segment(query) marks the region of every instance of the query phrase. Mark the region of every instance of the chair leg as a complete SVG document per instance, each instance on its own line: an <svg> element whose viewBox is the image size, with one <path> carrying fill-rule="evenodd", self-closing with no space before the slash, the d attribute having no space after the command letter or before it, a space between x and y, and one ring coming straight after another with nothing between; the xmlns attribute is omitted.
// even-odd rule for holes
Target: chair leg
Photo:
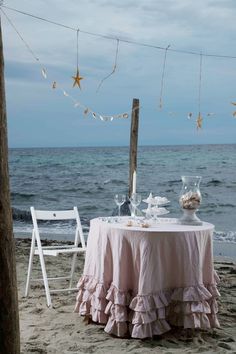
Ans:
<svg viewBox="0 0 236 354"><path fill-rule="evenodd" d="M77 258L77 254L76 252L73 256L71 266L70 280L69 284L69 288L73 287L72 286L73 276L75 268L76 258Z"/></svg>
<svg viewBox="0 0 236 354"><path fill-rule="evenodd" d="M33 259L35 248L35 237L34 232L33 230L32 237L31 246L29 262L28 267L27 279L26 284L25 293L25 297L28 297L30 288L30 282L32 270L33 263Z"/></svg>
<svg viewBox="0 0 236 354"><path fill-rule="evenodd" d="M42 250L43 249L39 250L39 255L41 267L42 271L43 279L46 295L47 305L48 307L52 307L52 305L50 293L48 281L46 270L44 258Z"/></svg>

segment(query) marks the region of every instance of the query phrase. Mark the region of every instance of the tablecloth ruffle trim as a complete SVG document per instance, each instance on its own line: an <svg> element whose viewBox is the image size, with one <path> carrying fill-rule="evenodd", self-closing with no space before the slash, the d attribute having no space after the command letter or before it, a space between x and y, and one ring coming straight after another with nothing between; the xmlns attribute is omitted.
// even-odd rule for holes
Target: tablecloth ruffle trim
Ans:
<svg viewBox="0 0 236 354"><path fill-rule="evenodd" d="M77 286L79 291L77 295L76 302L75 311L82 315L90 315L93 321L103 324L106 324L105 329L107 333L122 337L129 335L134 338L144 338L159 335L171 329L171 326L181 326L185 328L201 328L206 329L220 326L217 317L218 308L216 298L220 296L216 284L192 286L184 288L167 289L154 294L133 296L128 292L119 291L114 285L99 283L94 277L83 276L80 280Z"/></svg>

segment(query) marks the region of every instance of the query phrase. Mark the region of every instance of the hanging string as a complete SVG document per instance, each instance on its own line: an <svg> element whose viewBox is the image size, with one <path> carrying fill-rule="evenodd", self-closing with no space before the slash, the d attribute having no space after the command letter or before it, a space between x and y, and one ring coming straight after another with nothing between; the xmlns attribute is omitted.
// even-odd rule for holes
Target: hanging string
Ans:
<svg viewBox="0 0 236 354"><path fill-rule="evenodd" d="M115 59L114 63L113 68L110 74L109 74L101 80L97 88L96 92L98 92L102 85L105 80L106 80L115 73L117 66L118 51L119 49L119 39L117 39L116 51L115 55Z"/></svg>
<svg viewBox="0 0 236 354"><path fill-rule="evenodd" d="M86 116L90 114L91 114L93 118L97 119L98 118L102 121L106 122L107 121L113 121L113 119L118 118L125 118L125 119L129 118L129 113L125 112L113 115L104 115L94 111L80 102L71 95L54 80L53 80L51 85L52 89L59 89L65 97L69 98L74 104L74 108L79 107L83 109L84 111L84 115ZM47 77L46 69L42 67L39 58L35 56L34 52L33 51L29 45L24 39L17 29L13 23L1 8L0 9L10 24L24 44L27 49L31 54L36 61L40 64L42 74L45 79L49 79ZM135 110L140 108L141 107L137 107L133 109L131 109L131 112L135 111ZM77 56L76 62L78 66L78 54ZM78 35L77 37L77 44L78 42ZM77 47L77 54L78 52L78 45Z"/></svg>
<svg viewBox="0 0 236 354"><path fill-rule="evenodd" d="M79 31L81 30L77 29L76 38L77 36L77 41L76 45L77 43L76 52L76 64L77 70L79 66L78 62L79 58Z"/></svg>
<svg viewBox="0 0 236 354"><path fill-rule="evenodd" d="M201 113L201 96L202 80L202 52L200 55L200 59L199 76L199 82L198 99L198 112L199 110L198 116L196 121L197 125L197 129L203 128L202 127L202 121L203 119Z"/></svg>
<svg viewBox="0 0 236 354"><path fill-rule="evenodd" d="M105 80L106 80L114 74L116 70L117 66L118 51L119 49L119 39L117 39L117 44L116 48L115 59L114 63L113 68L110 74L109 74L101 80L97 88L96 92L98 92L102 85Z"/></svg>
<svg viewBox="0 0 236 354"><path fill-rule="evenodd" d="M7 20L13 28L17 34L28 50L36 61L39 61L39 58L35 55L33 51L23 38L13 23L7 15L2 8L1 6L0 9L6 18Z"/></svg>
<svg viewBox="0 0 236 354"><path fill-rule="evenodd" d="M198 129L202 128L203 117L202 116L201 102L202 90L202 69L203 57L202 53L200 53L199 71L199 75L198 94L198 115L196 120L196 124L197 128ZM213 112L204 113L206 117L211 117L215 115L215 113ZM190 119L193 117L193 113L191 112L189 112L187 118Z"/></svg>
<svg viewBox="0 0 236 354"><path fill-rule="evenodd" d="M137 41L129 40L111 36L101 34L93 32L81 30L80 28L80 32L89 35L93 36L110 40L115 40L119 39L119 41L125 43L135 45L162 50L166 50L166 48L164 47L151 44L144 43ZM58 26L65 28L70 30L77 31L77 28L76 28L57 22L41 17L32 14L13 8L4 5L0 6L3 7L7 9L39 20ZM230 59L236 59L236 56L225 55L217 54L202 53L202 56L209 57L214 57ZM199 55L201 53L187 50L173 49L172 48L168 50L170 51L185 54L195 55Z"/></svg>
<svg viewBox="0 0 236 354"><path fill-rule="evenodd" d="M165 70L166 62L167 52L170 46L171 45L168 45L165 50L165 52L163 64L162 74L161 81L160 96L159 104L159 108L162 109L163 104L162 99L163 94L164 80Z"/></svg>
<svg viewBox="0 0 236 354"><path fill-rule="evenodd" d="M73 87L74 87L77 85L81 90L80 81L84 78L80 76L79 69L79 62L78 64L79 60L79 31L81 30L77 29L76 38L77 38L76 47L76 72L75 76L72 76L73 80L74 80Z"/></svg>
<svg viewBox="0 0 236 354"><path fill-rule="evenodd" d="M199 92L198 97L198 111L201 112L201 95L202 79L202 54L200 54L200 61L199 76L199 88L198 92L199 90L198 94Z"/></svg>

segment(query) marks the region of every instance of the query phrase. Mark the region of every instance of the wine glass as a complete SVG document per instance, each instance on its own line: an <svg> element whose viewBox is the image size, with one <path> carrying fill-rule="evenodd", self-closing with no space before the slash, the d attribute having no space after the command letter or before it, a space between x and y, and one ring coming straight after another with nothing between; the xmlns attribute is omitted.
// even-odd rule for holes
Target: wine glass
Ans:
<svg viewBox="0 0 236 354"><path fill-rule="evenodd" d="M123 194L115 194L114 200L116 204L118 207L118 215L120 219L120 213L121 205L125 202L126 198L127 197Z"/></svg>
<svg viewBox="0 0 236 354"><path fill-rule="evenodd" d="M141 195L137 193L133 193L131 196L130 201L132 205L133 209L133 213L135 219L136 217L136 210L137 206L141 203Z"/></svg>

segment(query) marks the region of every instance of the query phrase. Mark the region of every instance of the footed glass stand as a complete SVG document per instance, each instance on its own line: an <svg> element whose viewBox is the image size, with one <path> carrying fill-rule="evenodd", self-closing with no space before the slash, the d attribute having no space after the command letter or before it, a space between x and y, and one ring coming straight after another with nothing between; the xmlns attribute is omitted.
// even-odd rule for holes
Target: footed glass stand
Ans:
<svg viewBox="0 0 236 354"><path fill-rule="evenodd" d="M190 225L202 225L202 221L196 216L196 210L183 209L183 215L179 220L179 221L181 224Z"/></svg>

